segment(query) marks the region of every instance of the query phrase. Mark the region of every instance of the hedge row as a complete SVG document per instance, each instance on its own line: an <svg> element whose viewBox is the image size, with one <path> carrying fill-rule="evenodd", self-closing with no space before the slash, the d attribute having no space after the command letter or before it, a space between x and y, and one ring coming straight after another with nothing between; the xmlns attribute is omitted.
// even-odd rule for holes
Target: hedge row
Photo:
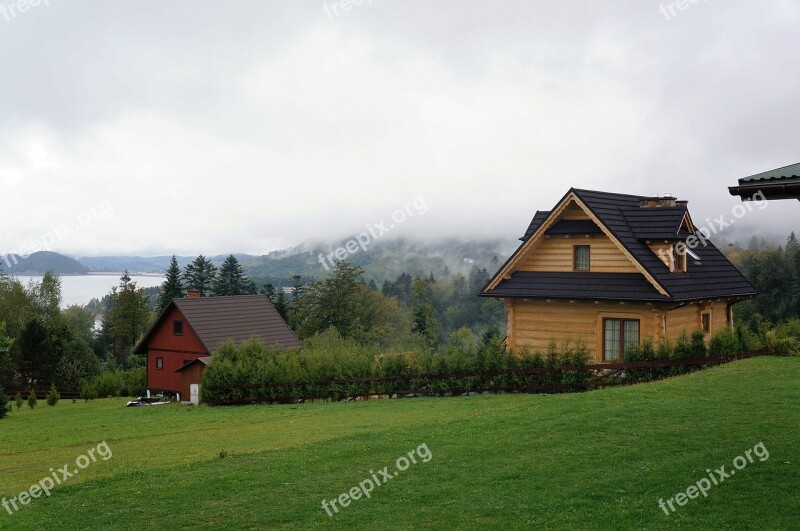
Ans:
<svg viewBox="0 0 800 531"><path fill-rule="evenodd" d="M309 340L300 352L272 352L259 341L248 341L237 347L230 343L223 345L214 355L214 362L206 368L201 388L202 400L210 405L254 403L286 403L310 399L339 400L354 396L387 395L413 392L430 395L445 395L484 391L514 391L527 387L553 386L557 389L579 388L585 381L589 373L582 371L510 374L508 370L586 366L590 353L584 344L568 342L558 346L553 342L545 353L534 353L524 350L518 355L504 348L499 338L491 338L478 346L471 347L457 346L439 353L421 348L414 353L393 353L378 355L371 349L340 338L332 329Z"/></svg>

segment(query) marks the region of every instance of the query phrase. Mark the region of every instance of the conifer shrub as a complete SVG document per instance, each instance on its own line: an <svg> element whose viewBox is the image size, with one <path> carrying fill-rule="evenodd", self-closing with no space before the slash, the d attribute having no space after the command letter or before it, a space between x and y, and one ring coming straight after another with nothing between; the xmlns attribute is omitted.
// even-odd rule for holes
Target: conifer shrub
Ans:
<svg viewBox="0 0 800 531"><path fill-rule="evenodd" d="M27 399L27 403L30 409L34 409L37 405L38 401L35 395L35 391L32 389Z"/></svg>
<svg viewBox="0 0 800 531"><path fill-rule="evenodd" d="M55 406L60 399L60 395L57 390L55 384L51 384L48 394L46 398L46 403L50 406Z"/></svg>

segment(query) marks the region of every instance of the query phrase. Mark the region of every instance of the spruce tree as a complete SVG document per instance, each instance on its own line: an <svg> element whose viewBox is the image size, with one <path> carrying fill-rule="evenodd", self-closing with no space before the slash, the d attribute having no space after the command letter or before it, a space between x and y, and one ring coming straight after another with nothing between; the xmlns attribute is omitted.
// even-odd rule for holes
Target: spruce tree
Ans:
<svg viewBox="0 0 800 531"><path fill-rule="evenodd" d="M158 301L158 312L163 311L172 299L184 297L183 284L181 278L181 271L175 255L173 255L167 272L165 281L162 285Z"/></svg>
<svg viewBox="0 0 800 531"><path fill-rule="evenodd" d="M275 298L274 304L278 312L284 320L288 323L289 315L289 306L288 301L282 287Z"/></svg>
<svg viewBox="0 0 800 531"><path fill-rule="evenodd" d="M262 288L261 293L267 295L271 302L276 303L276 290L274 285L270 283L265 283Z"/></svg>
<svg viewBox="0 0 800 531"><path fill-rule="evenodd" d="M183 274L183 278L187 290L199 290L202 296L210 296L212 292L212 288L217 269L205 256L199 255L193 262L187 265Z"/></svg>
<svg viewBox="0 0 800 531"><path fill-rule="evenodd" d="M219 270L219 273L213 281L213 291L215 296L243 295L251 292L251 287L254 288L254 284L247 278L241 265L234 255L229 255L225 260Z"/></svg>

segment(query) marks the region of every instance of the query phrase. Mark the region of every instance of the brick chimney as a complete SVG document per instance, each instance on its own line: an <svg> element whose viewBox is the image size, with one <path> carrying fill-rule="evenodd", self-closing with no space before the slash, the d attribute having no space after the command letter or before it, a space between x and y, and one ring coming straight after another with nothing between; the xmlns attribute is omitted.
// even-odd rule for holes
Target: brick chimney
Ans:
<svg viewBox="0 0 800 531"><path fill-rule="evenodd" d="M670 207L673 207L677 205L677 198L668 193L663 195L658 195L644 198L640 203L640 207L645 208Z"/></svg>
<svg viewBox="0 0 800 531"><path fill-rule="evenodd" d="M198 290L188 290L187 293L186 297L189 298L201 298L202 296L202 291Z"/></svg>

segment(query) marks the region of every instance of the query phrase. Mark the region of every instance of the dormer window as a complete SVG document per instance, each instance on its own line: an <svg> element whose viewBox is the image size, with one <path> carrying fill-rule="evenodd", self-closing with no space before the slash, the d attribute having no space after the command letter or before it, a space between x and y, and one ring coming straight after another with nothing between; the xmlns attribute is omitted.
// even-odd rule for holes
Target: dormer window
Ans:
<svg viewBox="0 0 800 531"><path fill-rule="evenodd" d="M590 246L586 245L577 245L573 247L573 254L574 258L573 263L573 271L590 271Z"/></svg>

